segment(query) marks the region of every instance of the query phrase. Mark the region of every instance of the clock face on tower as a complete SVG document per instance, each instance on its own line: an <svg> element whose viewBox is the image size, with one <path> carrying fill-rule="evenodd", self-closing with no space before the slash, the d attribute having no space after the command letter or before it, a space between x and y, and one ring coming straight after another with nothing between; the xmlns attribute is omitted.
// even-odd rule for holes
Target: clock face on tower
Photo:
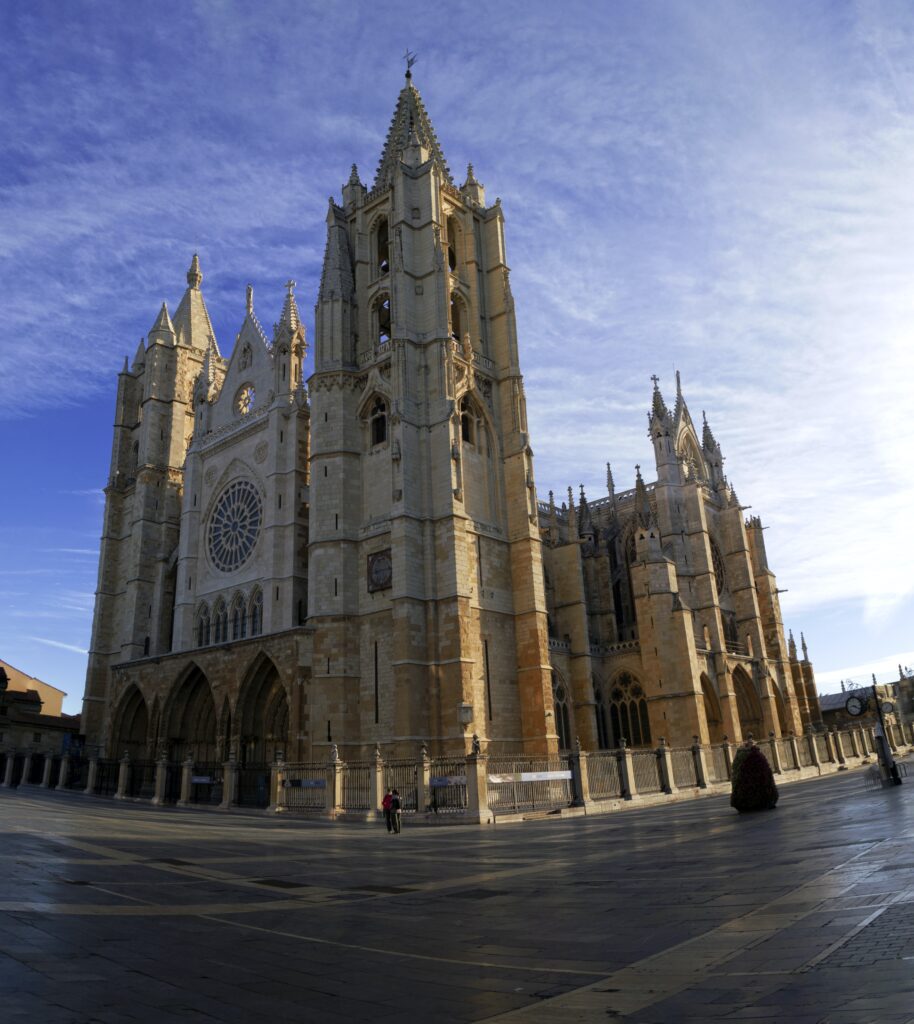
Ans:
<svg viewBox="0 0 914 1024"><path fill-rule="evenodd" d="M392 584L392 563L390 549L372 554L368 556L367 571L367 580L369 593L390 588Z"/></svg>
<svg viewBox="0 0 914 1024"><path fill-rule="evenodd" d="M866 709L868 701L861 698L855 695L848 698L845 705L845 708L848 714L854 717L858 717L863 714Z"/></svg>

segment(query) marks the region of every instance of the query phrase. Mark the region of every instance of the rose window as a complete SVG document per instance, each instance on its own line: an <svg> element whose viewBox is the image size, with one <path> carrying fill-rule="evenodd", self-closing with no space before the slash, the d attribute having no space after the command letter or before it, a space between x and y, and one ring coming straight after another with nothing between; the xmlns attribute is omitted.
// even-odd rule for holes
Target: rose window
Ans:
<svg viewBox="0 0 914 1024"><path fill-rule="evenodd" d="M243 416L249 414L253 408L256 396L255 390L252 385L244 385L239 392L236 400L238 412Z"/></svg>
<svg viewBox="0 0 914 1024"><path fill-rule="evenodd" d="M210 557L214 565L223 572L231 572L241 567L249 558L259 535L262 518L262 502L257 489L249 481L237 481L227 487L218 500L209 525L208 540Z"/></svg>

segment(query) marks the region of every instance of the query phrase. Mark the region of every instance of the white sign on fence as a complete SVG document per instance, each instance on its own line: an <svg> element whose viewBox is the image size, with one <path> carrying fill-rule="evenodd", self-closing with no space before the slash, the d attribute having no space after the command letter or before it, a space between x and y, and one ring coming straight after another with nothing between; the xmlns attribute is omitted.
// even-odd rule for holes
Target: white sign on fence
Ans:
<svg viewBox="0 0 914 1024"><path fill-rule="evenodd" d="M191 775L191 785L208 785L213 783L213 779L212 776L204 775Z"/></svg>
<svg viewBox="0 0 914 1024"><path fill-rule="evenodd" d="M283 788L306 788L313 789L326 787L326 779L314 778L312 779L284 779L282 783Z"/></svg>
<svg viewBox="0 0 914 1024"><path fill-rule="evenodd" d="M572 770L561 770L559 771L527 772L500 774L490 774L488 778L490 783L538 782L572 779Z"/></svg>

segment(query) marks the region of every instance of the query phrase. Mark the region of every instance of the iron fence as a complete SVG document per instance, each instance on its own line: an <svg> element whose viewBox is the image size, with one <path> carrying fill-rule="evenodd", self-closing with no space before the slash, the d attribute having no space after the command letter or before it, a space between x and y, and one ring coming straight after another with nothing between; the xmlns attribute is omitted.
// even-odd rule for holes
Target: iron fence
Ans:
<svg viewBox="0 0 914 1024"><path fill-rule="evenodd" d="M99 759L96 763L96 770L93 791L94 795L105 796L113 796L117 790L120 767L120 761L113 759Z"/></svg>
<svg viewBox="0 0 914 1024"><path fill-rule="evenodd" d="M487 767L487 783L488 807L495 813L518 813L526 811L557 809L571 805L575 798L570 760L567 755L553 758L505 759L501 758L490 760Z"/></svg>
<svg viewBox="0 0 914 1024"><path fill-rule="evenodd" d="M614 799L623 797L622 775L619 763L620 754L616 751L603 751L587 754L587 766L589 787L591 797L595 799Z"/></svg>
<svg viewBox="0 0 914 1024"><path fill-rule="evenodd" d="M636 791L640 794L662 792L663 787L658 757L656 751L640 750L634 750L631 755L632 759L633 772Z"/></svg>
<svg viewBox="0 0 914 1024"><path fill-rule="evenodd" d="M671 757L673 780L677 787L682 788L697 787L699 784L694 754L692 748L675 748L670 751Z"/></svg>
<svg viewBox="0 0 914 1024"><path fill-rule="evenodd" d="M219 762L195 762L191 774L191 781L189 797L189 802L196 804L217 805L221 803L223 792L223 764Z"/></svg>
<svg viewBox="0 0 914 1024"><path fill-rule="evenodd" d="M710 752L711 756L708 759L708 768L711 781L715 783L726 783L729 779L729 774L727 757L723 744L712 746Z"/></svg>
<svg viewBox="0 0 914 1024"><path fill-rule="evenodd" d="M165 782L163 799L165 803L176 803L180 800L181 795L183 768L182 764L174 762L170 762L166 765Z"/></svg>
<svg viewBox="0 0 914 1024"><path fill-rule="evenodd" d="M156 770L156 762L147 760L130 761L125 796L135 799L153 799L155 792Z"/></svg>
<svg viewBox="0 0 914 1024"><path fill-rule="evenodd" d="M370 810L370 782L373 766L366 764L346 764L342 771L342 807L346 810Z"/></svg>
<svg viewBox="0 0 914 1024"><path fill-rule="evenodd" d="M797 738L797 748L799 759L799 767L809 767L813 765L811 748L812 738L808 736L802 736Z"/></svg>
<svg viewBox="0 0 914 1024"><path fill-rule="evenodd" d="M270 787L271 768L269 764L265 762L244 764L236 768L236 786L235 801L237 805L242 806L261 808L267 807L270 802L269 785Z"/></svg>
<svg viewBox="0 0 914 1024"><path fill-rule="evenodd" d="M68 772L65 785L65 789L78 790L85 790L88 779L88 762L85 758L73 757L69 759L68 768Z"/></svg>
<svg viewBox="0 0 914 1024"><path fill-rule="evenodd" d="M401 813L416 813L418 800L417 772L418 770L416 760L387 761L384 766L384 787L397 790L401 800Z"/></svg>
<svg viewBox="0 0 914 1024"><path fill-rule="evenodd" d="M446 813L463 813L467 806L467 768L466 761L462 759L452 759L436 758L430 762L429 793L429 810L435 814Z"/></svg>
<svg viewBox="0 0 914 1024"><path fill-rule="evenodd" d="M278 806L284 810L297 811L311 811L328 809L327 787L329 770L327 764L314 764L300 763L284 765L282 769L283 782L277 797Z"/></svg>

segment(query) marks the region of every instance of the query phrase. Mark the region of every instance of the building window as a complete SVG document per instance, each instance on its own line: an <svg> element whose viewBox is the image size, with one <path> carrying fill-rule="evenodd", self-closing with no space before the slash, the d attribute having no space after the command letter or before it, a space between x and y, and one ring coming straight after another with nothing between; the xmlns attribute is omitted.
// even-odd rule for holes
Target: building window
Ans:
<svg viewBox="0 0 914 1024"><path fill-rule="evenodd" d="M376 261L377 271L379 275L386 274L389 270L389 228L387 219L384 218L379 221L376 232Z"/></svg>
<svg viewBox="0 0 914 1024"><path fill-rule="evenodd" d="M383 294L377 298L375 307L376 327L376 337L378 345L383 345L389 342L391 337L391 310L390 299L388 295Z"/></svg>
<svg viewBox="0 0 914 1024"><path fill-rule="evenodd" d="M614 682L610 695L610 716L614 745L620 746L623 739L631 746L645 746L651 744L651 732L647 704L642 686L629 672L622 672Z"/></svg>
<svg viewBox="0 0 914 1024"><path fill-rule="evenodd" d="M213 630L213 643L224 643L228 638L228 613L224 602L220 599L214 608L212 624Z"/></svg>
<svg viewBox="0 0 914 1024"><path fill-rule="evenodd" d="M594 690L595 706L595 711L598 745L598 749L610 749L610 742L606 710L604 703L602 690L596 686Z"/></svg>
<svg viewBox="0 0 914 1024"><path fill-rule="evenodd" d="M449 216L446 221L447 235L447 245L448 263L449 269L452 273L456 271L458 264L457 252L458 230L456 221L453 216Z"/></svg>
<svg viewBox="0 0 914 1024"><path fill-rule="evenodd" d="M387 439L387 410L386 405L381 398L377 397L374 402L370 414L370 423L371 445L374 446L384 443Z"/></svg>
<svg viewBox="0 0 914 1024"><path fill-rule="evenodd" d="M210 645L210 620L208 608L205 604L198 612L197 617L196 629L197 635L197 645L201 647Z"/></svg>
<svg viewBox="0 0 914 1024"><path fill-rule="evenodd" d="M42 732L34 732L33 735L33 743L40 743L42 739Z"/></svg>
<svg viewBox="0 0 914 1024"><path fill-rule="evenodd" d="M458 342L461 342L464 328L463 324L462 307L462 303L454 292L451 297L450 308L451 330L451 337Z"/></svg>
<svg viewBox="0 0 914 1024"><path fill-rule="evenodd" d="M461 399L460 406L461 438L464 443L478 447L479 435L479 418L472 401L467 395Z"/></svg>
<svg viewBox="0 0 914 1024"><path fill-rule="evenodd" d="M231 635L233 640L245 639L246 634L246 627L247 623L243 599L241 595L236 595L233 601L231 615Z"/></svg>
<svg viewBox="0 0 914 1024"><path fill-rule="evenodd" d="M252 597L250 607L250 632L253 637L262 633L263 607L263 596L262 591L257 589Z"/></svg>
<svg viewBox="0 0 914 1024"><path fill-rule="evenodd" d="M554 708L557 738L560 750L570 750L571 740L570 715L568 705L568 696L564 684L554 671L552 677Z"/></svg>

